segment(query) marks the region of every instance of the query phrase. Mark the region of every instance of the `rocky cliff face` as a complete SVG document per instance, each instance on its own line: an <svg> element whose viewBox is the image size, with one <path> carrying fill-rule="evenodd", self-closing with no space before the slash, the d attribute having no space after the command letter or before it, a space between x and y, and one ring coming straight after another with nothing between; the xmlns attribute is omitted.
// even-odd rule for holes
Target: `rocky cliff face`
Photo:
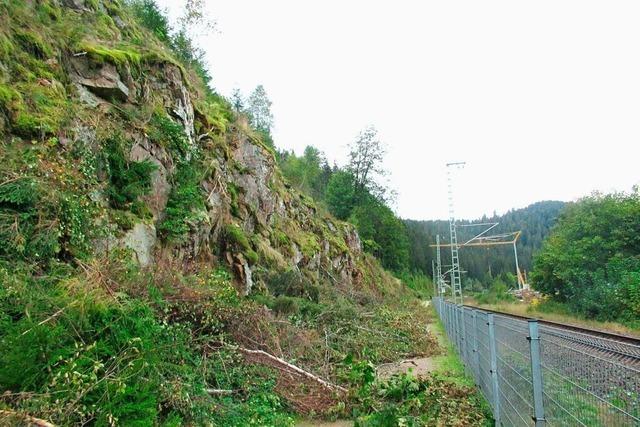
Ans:
<svg viewBox="0 0 640 427"><path fill-rule="evenodd" d="M202 262L228 264L244 294L263 284L269 274L296 268L309 280L348 284L362 277L360 240L354 228L319 211L311 200L288 187L277 168L274 156L242 117L235 115L225 101L210 93L157 42L145 41L149 35L125 17L117 1L73 1L61 4L51 1L24 6L25 15L0 18L4 54L0 60L2 98L0 130L14 150L28 150L30 144L45 146L51 167L74 176L76 196L91 200L93 221L104 231L92 237L92 246L102 252L117 247L130 248L141 265L150 266L163 256L181 259L185 265ZM115 173L120 164L123 177L139 165L149 165L149 178L143 191L120 201L113 195L137 184L135 179L126 180ZM51 25L47 28L29 26L28 10L50 15ZM72 35L73 42L56 34L73 22L84 29ZM125 158L118 163L113 140L117 134ZM57 184L41 170L37 174L44 186ZM17 169L8 172L9 177L25 172ZM71 164L67 160L56 163L56 158L73 158ZM143 173L137 180L146 181ZM93 170L85 171L90 162Z"/></svg>

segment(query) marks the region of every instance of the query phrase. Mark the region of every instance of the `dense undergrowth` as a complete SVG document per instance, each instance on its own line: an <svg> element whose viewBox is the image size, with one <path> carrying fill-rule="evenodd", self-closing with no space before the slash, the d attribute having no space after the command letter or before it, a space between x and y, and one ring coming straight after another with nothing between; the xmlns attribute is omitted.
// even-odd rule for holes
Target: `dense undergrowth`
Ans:
<svg viewBox="0 0 640 427"><path fill-rule="evenodd" d="M430 284L422 278L406 275L407 289L381 269L369 255L353 257L361 275L355 283L342 283L327 272L314 276L290 266L273 247L291 247L295 242L302 256L310 258L320 247L320 235L331 247L333 257L350 252L343 238L325 224L313 221L313 233L291 219L273 229L248 235L235 221L245 208L238 203L240 189L232 183L219 183L230 199L232 222L222 227L222 249L242 254L253 267L256 285L247 297L240 296L238 283L222 257L193 260L175 256L206 217L201 179L214 175L213 165L223 161L236 168L225 144L226 130L237 125L227 103L205 86L202 64L181 35L155 31L166 27L152 2L136 2L133 11L145 26L137 24L128 5L113 0L86 1L83 9L71 11L54 1L0 1L0 310L0 410L7 411L18 421L26 414L62 425L221 425L291 425L299 409L296 395L282 394L282 371L246 362L240 347L267 351L333 382L350 386L351 394L334 398L334 407L304 415L359 416L365 425L400 425L412 416L415 424L453 416L451 401L474 406L470 391L434 378L416 381L404 376L385 384L370 379L372 366L410 356L434 354L438 346L425 327L432 319L416 299L429 297ZM178 67L182 78L187 79L197 111L196 132L207 137L192 146L157 94L150 90L139 104L110 98L98 111L82 104L67 72L71 58L87 56L96 67L107 63L134 77L168 67ZM130 153L140 134L171 156L170 192L162 215L153 212L148 197L158 165L148 160L134 160ZM149 266L142 269L132 251L112 243L137 225L156 226L160 243L171 250L159 251ZM313 207L313 200L294 194L304 204ZM71 139L71 126L80 137Z"/></svg>

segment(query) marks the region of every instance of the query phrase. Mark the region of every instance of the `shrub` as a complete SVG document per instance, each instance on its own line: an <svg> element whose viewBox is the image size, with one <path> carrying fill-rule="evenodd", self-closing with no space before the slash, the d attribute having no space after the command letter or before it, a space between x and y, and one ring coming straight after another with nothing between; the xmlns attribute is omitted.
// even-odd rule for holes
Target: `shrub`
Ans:
<svg viewBox="0 0 640 427"><path fill-rule="evenodd" d="M303 298L317 303L319 299L319 291L318 287L309 282L299 271L291 269L281 272L274 272L267 277L266 282L268 288L272 295L276 296L285 296Z"/></svg>
<svg viewBox="0 0 640 427"><path fill-rule="evenodd" d="M559 302L565 303L574 313L600 320L631 321L639 317L638 305L640 290L640 280L637 274L640 268L640 195L637 188L630 194L594 195L568 205L562 212L557 224L539 252L534 258L534 268L531 277L534 287Z"/></svg>
<svg viewBox="0 0 640 427"><path fill-rule="evenodd" d="M59 288L43 286L37 282L27 285L25 281L14 280L15 289L0 289L0 385L5 389L36 393L33 397L17 402L18 406L61 423L81 424L91 421L99 425L108 425L115 422L124 425L144 425L171 415L198 423L205 421L199 417L207 410L208 401L199 365L199 355L195 350L187 329L179 325L164 325L156 320L152 310L141 302L125 301L112 305L90 297L79 300L70 300ZM64 316L41 323L58 308L65 307ZM30 306L35 317L22 316L25 306Z"/></svg>
<svg viewBox="0 0 640 427"><path fill-rule="evenodd" d="M127 160L125 152L125 148L129 143L120 136L115 136L108 139L105 144L106 160L108 166L109 182L110 183L107 192L112 206L119 209L130 209L140 196L147 194L151 189L151 173L156 170L156 166L148 160L140 162Z"/></svg>
<svg viewBox="0 0 640 427"><path fill-rule="evenodd" d="M173 180L173 186L167 204L165 211L165 217L159 227L159 229L163 236L169 240L176 242L182 242L192 228L200 221L206 219L205 203L201 188L201 175L197 165L197 161L193 159L188 163L179 163L176 174Z"/></svg>
<svg viewBox="0 0 640 427"><path fill-rule="evenodd" d="M498 278L494 280L489 289L486 290L477 295L476 298L477 302L481 304L496 304L503 301L515 301L515 297L509 292L507 286L501 279Z"/></svg>
<svg viewBox="0 0 640 427"><path fill-rule="evenodd" d="M134 0L129 3L139 23L148 29L161 41L165 43L169 41L170 28L168 20L164 15L157 5L154 0Z"/></svg>
<svg viewBox="0 0 640 427"><path fill-rule="evenodd" d="M83 197L72 194L63 194L60 199L60 211L59 215L60 225L60 236L61 248L72 257L85 258L89 256L91 252L91 237L95 236L95 231L92 227L93 206L89 200Z"/></svg>
<svg viewBox="0 0 640 427"><path fill-rule="evenodd" d="M394 375L387 380L373 381L371 372L361 369L364 376L356 405L352 411L357 417L356 426L363 426L428 425L489 425L492 418L490 411L471 387L461 386L434 375L417 378L410 373Z"/></svg>
<svg viewBox="0 0 640 427"><path fill-rule="evenodd" d="M27 208L33 207L37 202L39 198L39 189L35 182L32 178L25 177L14 180L9 180L2 184L0 184L0 207Z"/></svg>
<svg viewBox="0 0 640 427"><path fill-rule="evenodd" d="M175 157L181 161L185 161L190 157L192 150L188 139L185 134L184 129L181 125L176 123L166 116L157 113L152 116L151 123L152 127L149 133L150 139L159 145L168 148L173 153Z"/></svg>
<svg viewBox="0 0 640 427"><path fill-rule="evenodd" d="M0 257L17 260L22 259L45 262L57 255L60 250L58 239L60 234L59 224L53 219L49 218L49 213L40 214L37 208L40 200L40 189L35 180L26 177L15 180L10 180L0 185L0 241L4 243L0 245Z"/></svg>

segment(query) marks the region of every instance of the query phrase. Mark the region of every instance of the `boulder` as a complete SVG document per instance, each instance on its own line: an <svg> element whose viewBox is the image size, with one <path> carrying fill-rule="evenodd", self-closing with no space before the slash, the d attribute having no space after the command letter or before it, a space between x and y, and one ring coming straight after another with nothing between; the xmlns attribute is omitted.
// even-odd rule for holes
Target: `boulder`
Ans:
<svg viewBox="0 0 640 427"><path fill-rule="evenodd" d="M74 9L80 10L84 10L85 8L85 4L84 0L63 0L64 7L65 6Z"/></svg>
<svg viewBox="0 0 640 427"><path fill-rule="evenodd" d="M143 267L150 266L154 261L153 251L156 241L156 231L154 226L146 223L136 223L134 227L126 233L126 234L121 240L122 246L132 249L135 254L139 264Z"/></svg>
<svg viewBox="0 0 640 427"><path fill-rule="evenodd" d="M163 148L159 147L145 139L141 139L133 145L129 157L132 161L142 161L146 160L156 165L156 169L151 173L151 190L143 199L151 211L155 221L162 219L163 215L171 190L171 185L168 180L168 176L172 167L170 157Z"/></svg>

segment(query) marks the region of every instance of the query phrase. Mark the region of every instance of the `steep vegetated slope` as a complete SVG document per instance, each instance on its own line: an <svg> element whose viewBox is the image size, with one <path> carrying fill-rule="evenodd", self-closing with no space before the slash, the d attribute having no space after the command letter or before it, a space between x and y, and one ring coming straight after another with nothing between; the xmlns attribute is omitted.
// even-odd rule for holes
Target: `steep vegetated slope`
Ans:
<svg viewBox="0 0 640 427"><path fill-rule="evenodd" d="M355 228L316 210L313 200L289 188L279 172L272 152L253 129L233 113L227 102L207 88L200 77L203 70L177 62L174 50L133 19L128 6L113 0L1 0L0 5L0 327L0 379L2 415L21 420L25 413L66 425L90 423L98 425L210 424L223 425L290 425L293 412L375 413L379 408L370 401L372 365L412 355L437 352L433 339L425 330L430 317L407 291L370 256L363 253ZM271 354L328 380L351 386L348 395L284 368ZM472 404L474 420L484 419L478 405ZM472 391L461 390L457 398L466 399Z"/></svg>

